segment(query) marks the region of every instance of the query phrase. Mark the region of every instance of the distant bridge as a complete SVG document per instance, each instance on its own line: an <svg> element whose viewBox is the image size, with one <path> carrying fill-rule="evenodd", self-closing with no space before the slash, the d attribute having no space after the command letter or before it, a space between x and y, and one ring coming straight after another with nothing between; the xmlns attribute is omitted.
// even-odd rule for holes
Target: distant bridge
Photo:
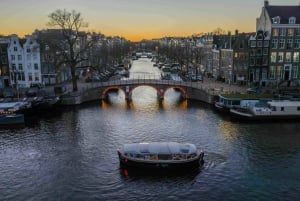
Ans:
<svg viewBox="0 0 300 201"><path fill-rule="evenodd" d="M61 97L62 104L69 105L75 105L90 101L105 99L110 91L115 90L121 90L124 92L126 101L130 102L132 99L132 93L134 89L140 86L149 86L154 88L157 92L157 97L160 102L164 99L165 92L169 89L174 89L180 92L183 99L194 99L209 103L213 103L215 96L210 89L205 88L203 84L199 82L189 82L168 80L150 79L128 79L126 80L118 80L103 82L80 83L78 86L79 90L78 92L70 92L62 96Z"/></svg>

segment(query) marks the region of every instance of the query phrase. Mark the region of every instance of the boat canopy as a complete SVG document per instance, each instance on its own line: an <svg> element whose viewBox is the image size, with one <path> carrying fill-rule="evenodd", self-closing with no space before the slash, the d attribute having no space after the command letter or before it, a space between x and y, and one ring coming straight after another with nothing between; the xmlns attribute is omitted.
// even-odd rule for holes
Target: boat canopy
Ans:
<svg viewBox="0 0 300 201"><path fill-rule="evenodd" d="M167 142L152 142L150 143L139 143L125 144L123 147L124 154L134 153L145 154L192 154L197 152L197 149L195 145L188 143Z"/></svg>

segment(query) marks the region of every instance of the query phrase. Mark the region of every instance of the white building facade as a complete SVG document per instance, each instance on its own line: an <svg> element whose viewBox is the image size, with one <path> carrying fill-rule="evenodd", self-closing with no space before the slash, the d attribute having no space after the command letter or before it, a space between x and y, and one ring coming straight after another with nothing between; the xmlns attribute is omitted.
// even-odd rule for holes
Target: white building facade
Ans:
<svg viewBox="0 0 300 201"><path fill-rule="evenodd" d="M41 83L41 71L40 50L40 46L37 42L34 37L30 36L26 36L23 45L17 35L11 35L9 39L9 43L7 48L9 64L10 80L10 84L15 87L24 88L29 87L33 83Z"/></svg>

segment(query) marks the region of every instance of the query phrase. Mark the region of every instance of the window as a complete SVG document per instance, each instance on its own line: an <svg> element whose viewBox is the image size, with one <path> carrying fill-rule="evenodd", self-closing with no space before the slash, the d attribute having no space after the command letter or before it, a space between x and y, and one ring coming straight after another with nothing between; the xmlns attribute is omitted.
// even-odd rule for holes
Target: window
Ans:
<svg viewBox="0 0 300 201"><path fill-rule="evenodd" d="M277 66L276 71L276 76L278 79L281 78L282 70L282 66Z"/></svg>
<svg viewBox="0 0 300 201"><path fill-rule="evenodd" d="M257 41L257 47L262 47L262 41Z"/></svg>
<svg viewBox="0 0 300 201"><path fill-rule="evenodd" d="M297 107L297 111L300 111L300 107Z"/></svg>
<svg viewBox="0 0 300 201"><path fill-rule="evenodd" d="M292 79L297 79L298 77L298 66L293 66L292 69L291 75Z"/></svg>
<svg viewBox="0 0 300 201"><path fill-rule="evenodd" d="M284 53L282 52L278 52L278 59L277 57L278 61L279 62L283 62Z"/></svg>
<svg viewBox="0 0 300 201"><path fill-rule="evenodd" d="M294 52L293 55L293 62L299 62L299 52Z"/></svg>
<svg viewBox="0 0 300 201"><path fill-rule="evenodd" d="M286 52L285 58L285 62L291 62L292 57L291 56L291 52Z"/></svg>
<svg viewBox="0 0 300 201"><path fill-rule="evenodd" d="M250 58L250 65L253 66L255 65L255 59L254 58Z"/></svg>
<svg viewBox="0 0 300 201"><path fill-rule="evenodd" d="M39 78L38 73L35 73L35 81L39 81Z"/></svg>
<svg viewBox="0 0 300 201"><path fill-rule="evenodd" d="M300 49L300 39L296 39L294 43L294 48L296 49Z"/></svg>
<svg viewBox="0 0 300 201"><path fill-rule="evenodd" d="M32 81L33 79L32 73L29 73L28 76L29 81Z"/></svg>
<svg viewBox="0 0 300 201"><path fill-rule="evenodd" d="M16 53L18 50L18 49L19 48L15 47L13 48Z"/></svg>
<svg viewBox="0 0 300 201"><path fill-rule="evenodd" d="M38 69L38 64L36 63L34 63L34 70L38 70L39 68Z"/></svg>
<svg viewBox="0 0 300 201"><path fill-rule="evenodd" d="M15 55L11 55L11 60L14 61L15 59Z"/></svg>
<svg viewBox="0 0 300 201"><path fill-rule="evenodd" d="M250 56L255 56L255 49L251 49L250 52Z"/></svg>
<svg viewBox="0 0 300 201"><path fill-rule="evenodd" d="M295 30L295 34L296 36L300 36L300 28L296 28Z"/></svg>
<svg viewBox="0 0 300 201"><path fill-rule="evenodd" d="M278 28L274 28L272 31L272 36L279 36L279 32Z"/></svg>
<svg viewBox="0 0 300 201"><path fill-rule="evenodd" d="M269 74L270 79L275 79L276 77L276 66L270 66L270 67L269 71L270 69Z"/></svg>
<svg viewBox="0 0 300 201"><path fill-rule="evenodd" d="M295 24L296 22L296 18L294 17L290 17L289 20L289 24Z"/></svg>
<svg viewBox="0 0 300 201"><path fill-rule="evenodd" d="M284 49L285 47L285 39L280 39L279 42L279 47L280 49Z"/></svg>
<svg viewBox="0 0 300 201"><path fill-rule="evenodd" d="M263 55L268 55L268 48L264 48L263 51Z"/></svg>
<svg viewBox="0 0 300 201"><path fill-rule="evenodd" d="M31 63L27 63L27 66L28 70L31 70Z"/></svg>
<svg viewBox="0 0 300 201"><path fill-rule="evenodd" d="M269 40L265 41L264 40L264 45L262 46L266 47L269 47Z"/></svg>
<svg viewBox="0 0 300 201"><path fill-rule="evenodd" d="M2 55L1 58L2 64L7 64L7 60L6 56Z"/></svg>
<svg viewBox="0 0 300 201"><path fill-rule="evenodd" d="M18 68L21 72L23 69L23 68L22 64L20 64L19 63Z"/></svg>
<svg viewBox="0 0 300 201"><path fill-rule="evenodd" d="M32 49L28 48L26 49L27 53L30 53L32 51L30 50Z"/></svg>
<svg viewBox="0 0 300 201"><path fill-rule="evenodd" d="M257 49L256 54L257 56L261 56L262 54L262 50L261 49Z"/></svg>
<svg viewBox="0 0 300 201"><path fill-rule="evenodd" d="M255 80L258 81L259 79L259 75L260 71L261 70L257 69L255 71Z"/></svg>
<svg viewBox="0 0 300 201"><path fill-rule="evenodd" d="M267 69L262 69L262 80L266 80L267 78Z"/></svg>
<svg viewBox="0 0 300 201"><path fill-rule="evenodd" d="M280 24L280 17L278 16L273 18L272 17L273 23L274 24Z"/></svg>
<svg viewBox="0 0 300 201"><path fill-rule="evenodd" d="M12 64L12 70L15 71L16 69L16 64Z"/></svg>
<svg viewBox="0 0 300 201"><path fill-rule="evenodd" d="M284 111L284 107L281 107L281 111Z"/></svg>
<svg viewBox="0 0 300 201"><path fill-rule="evenodd" d="M276 52L272 52L271 55L271 63L276 63Z"/></svg>
<svg viewBox="0 0 300 201"><path fill-rule="evenodd" d="M287 49L292 49L293 45L293 40L292 39L288 39L287 42Z"/></svg>
<svg viewBox="0 0 300 201"><path fill-rule="evenodd" d="M280 28L279 31L279 35L282 36L286 36L286 28Z"/></svg>
<svg viewBox="0 0 300 201"><path fill-rule="evenodd" d="M272 49L277 49L278 45L278 40L277 39L273 39L272 42Z"/></svg>
<svg viewBox="0 0 300 201"><path fill-rule="evenodd" d="M291 37L294 36L294 29L293 28L289 28L287 31L287 35Z"/></svg>
<svg viewBox="0 0 300 201"><path fill-rule="evenodd" d="M267 56L263 56L263 65L268 65L268 57Z"/></svg>
<svg viewBox="0 0 300 201"><path fill-rule="evenodd" d="M250 41L250 46L252 47L256 47L256 41L252 41L254 40Z"/></svg>
<svg viewBox="0 0 300 201"><path fill-rule="evenodd" d="M22 59L22 55L18 55L18 60L21 61Z"/></svg>

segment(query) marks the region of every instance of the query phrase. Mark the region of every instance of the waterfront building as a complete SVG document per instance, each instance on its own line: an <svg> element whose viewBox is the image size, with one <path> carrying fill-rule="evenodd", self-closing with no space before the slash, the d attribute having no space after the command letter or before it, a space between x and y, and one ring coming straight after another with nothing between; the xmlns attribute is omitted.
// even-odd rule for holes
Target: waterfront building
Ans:
<svg viewBox="0 0 300 201"><path fill-rule="evenodd" d="M15 87L24 88L29 87L33 83L41 83L41 74L40 51L40 46L37 42L34 37L30 36L26 36L25 39L19 40L18 35L11 35L8 40L8 45L7 49L10 78L10 85Z"/></svg>
<svg viewBox="0 0 300 201"><path fill-rule="evenodd" d="M252 34L246 33L239 33L237 29L232 39L233 59L232 75L233 83L241 85L246 85L248 80L248 71L249 59L248 55L249 49L248 43L250 35Z"/></svg>
<svg viewBox="0 0 300 201"><path fill-rule="evenodd" d="M9 75L8 58L7 50L8 42L8 38L6 37L2 37L4 38L0 38L0 88L4 88L9 86L10 82L9 81Z"/></svg>
<svg viewBox="0 0 300 201"><path fill-rule="evenodd" d="M255 83L260 85L275 86L284 82L288 83L288 85L292 82L299 83L300 75L299 55L300 53L300 5L288 6L270 5L269 1L265 1L259 18L257 18L256 25L256 34L249 41L251 50L250 51L249 71L250 83Z"/></svg>

